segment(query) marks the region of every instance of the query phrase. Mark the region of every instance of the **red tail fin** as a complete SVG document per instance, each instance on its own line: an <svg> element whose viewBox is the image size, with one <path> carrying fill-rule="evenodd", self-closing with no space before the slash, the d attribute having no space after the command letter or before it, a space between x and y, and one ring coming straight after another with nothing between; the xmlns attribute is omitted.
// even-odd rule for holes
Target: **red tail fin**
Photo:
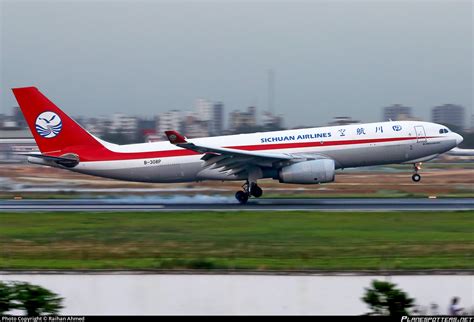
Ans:
<svg viewBox="0 0 474 322"><path fill-rule="evenodd" d="M38 146L42 153L56 155L64 152L68 152L69 148L73 147L77 148L81 147L98 148L102 146L95 138L82 128L42 94L36 87L25 87L12 89L15 96Z"/></svg>

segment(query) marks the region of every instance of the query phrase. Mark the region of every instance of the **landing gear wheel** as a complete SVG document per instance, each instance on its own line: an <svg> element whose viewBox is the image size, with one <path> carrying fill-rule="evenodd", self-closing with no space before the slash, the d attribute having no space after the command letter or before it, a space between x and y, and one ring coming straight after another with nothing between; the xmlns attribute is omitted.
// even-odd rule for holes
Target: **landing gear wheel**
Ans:
<svg viewBox="0 0 474 322"><path fill-rule="evenodd" d="M412 179L414 182L419 182L421 180L421 176L418 174L413 174Z"/></svg>
<svg viewBox="0 0 474 322"><path fill-rule="evenodd" d="M243 191L238 191L237 193L236 191L235 197L239 202L241 204L246 204L248 200L249 196Z"/></svg>
<svg viewBox="0 0 474 322"><path fill-rule="evenodd" d="M263 191L258 185L254 184L251 189L250 192L251 195L257 198L261 197L263 193Z"/></svg>
<svg viewBox="0 0 474 322"><path fill-rule="evenodd" d="M412 176L412 180L415 182L419 182L421 180L421 176L418 173L419 170L421 170L422 164L423 163L419 162L413 164L414 174Z"/></svg>

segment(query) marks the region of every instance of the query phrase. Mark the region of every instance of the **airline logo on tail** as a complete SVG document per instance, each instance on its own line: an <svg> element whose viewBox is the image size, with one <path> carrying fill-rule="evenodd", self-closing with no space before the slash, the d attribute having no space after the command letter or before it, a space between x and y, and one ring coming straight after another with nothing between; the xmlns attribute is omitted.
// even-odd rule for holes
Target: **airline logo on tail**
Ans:
<svg viewBox="0 0 474 322"><path fill-rule="evenodd" d="M62 126L62 122L60 117L54 112L47 111L42 113L36 118L35 125L37 133L41 136L45 138L52 138L57 136L61 132Z"/></svg>

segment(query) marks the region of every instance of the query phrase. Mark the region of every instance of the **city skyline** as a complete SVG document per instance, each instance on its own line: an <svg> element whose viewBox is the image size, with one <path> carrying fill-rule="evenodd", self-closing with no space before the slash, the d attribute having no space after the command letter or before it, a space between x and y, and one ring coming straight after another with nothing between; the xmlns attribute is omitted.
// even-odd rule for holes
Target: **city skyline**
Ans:
<svg viewBox="0 0 474 322"><path fill-rule="evenodd" d="M137 4L125 2L16 2L7 0L0 3L2 24L0 112L6 114L15 103L9 88L34 85L38 87L62 108L75 115L96 116L133 111L138 115L152 115L175 109L189 110L195 97L204 97L225 103L227 112L255 106L263 110L274 104L275 114L283 115L286 126L291 127L328 123L335 116L351 115L364 122L380 120L380 107L399 104L413 107L416 115L428 120L432 106L452 103L465 106L470 120L472 113L472 1L442 2L420 1L411 2L319 1L312 3L228 2L224 4L205 2L141 2ZM272 76L271 86L268 77L271 70ZM274 100L270 98L269 92L274 92Z"/></svg>
<svg viewBox="0 0 474 322"><path fill-rule="evenodd" d="M164 112L154 116L142 117L131 114L116 113L95 117L86 117L73 115L73 119L90 133L108 142L119 144L124 144L163 141L167 140L164 132L168 130L176 130L190 139L204 137L284 130L291 130L299 127L286 126L281 116L274 115L266 111L260 111L255 107L249 107L245 110L237 110L227 111L230 121L226 126L219 124L224 114L224 104L220 102L215 102L199 99L194 106L194 110L183 111L175 110ZM385 121L388 116L393 122L402 121L426 121L446 125L453 131L463 133L465 137L464 145L472 148L473 141L474 127L465 127L465 107L451 104L438 105L431 108L431 119L424 119L413 114L411 107L396 104L379 108L382 116L379 122ZM0 114L0 139L10 140L13 136L18 139L32 139L32 135L24 119L19 107L15 107L10 115ZM314 124L302 128L332 126L343 127L350 124L365 123L351 115L344 116L334 116L331 121L323 124ZM34 148L34 142L28 142L24 148ZM260 113L261 117L257 118Z"/></svg>
<svg viewBox="0 0 474 322"><path fill-rule="evenodd" d="M252 127L266 126L282 128L282 130L296 128L285 124L282 115L274 114L266 110L262 110L255 106L250 106L245 109L236 109L226 112L224 103L198 98L195 103L193 109L183 110L174 109L151 115L139 115L132 113L122 113L114 112L110 114L87 117L87 116L77 114L72 117L93 134L98 122L114 124L113 129L124 129L138 127L140 122L144 122L148 126L141 126L141 128L156 129L156 133L160 133L166 130L179 130L186 124L198 127L193 130L204 134L200 136L212 136L239 133L239 123ZM417 120L437 123L455 127L463 130L472 131L474 127L466 119L466 107L455 104L444 104L431 107L430 118L424 118L414 113L412 107L399 104L381 107L380 112L381 118L375 122ZM10 122L17 123L12 127L26 128L27 126L19 107L14 106L9 114L0 114L0 128L8 128L3 122ZM317 127L339 125L354 123L368 123L361 120L355 119L353 114L333 115L329 122L311 124L310 127ZM222 122L224 118L228 118L228 122Z"/></svg>

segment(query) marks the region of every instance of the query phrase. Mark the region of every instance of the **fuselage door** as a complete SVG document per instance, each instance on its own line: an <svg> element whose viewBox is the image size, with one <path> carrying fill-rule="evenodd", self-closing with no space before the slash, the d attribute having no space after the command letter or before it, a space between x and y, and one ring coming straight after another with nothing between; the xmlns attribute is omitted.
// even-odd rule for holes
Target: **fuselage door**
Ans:
<svg viewBox="0 0 474 322"><path fill-rule="evenodd" d="M427 140L425 130L423 126L415 126L415 131L417 138L417 142L426 142Z"/></svg>

